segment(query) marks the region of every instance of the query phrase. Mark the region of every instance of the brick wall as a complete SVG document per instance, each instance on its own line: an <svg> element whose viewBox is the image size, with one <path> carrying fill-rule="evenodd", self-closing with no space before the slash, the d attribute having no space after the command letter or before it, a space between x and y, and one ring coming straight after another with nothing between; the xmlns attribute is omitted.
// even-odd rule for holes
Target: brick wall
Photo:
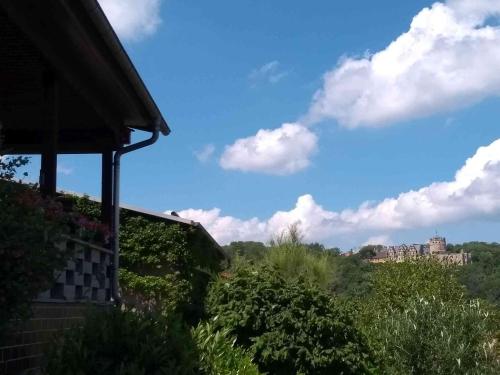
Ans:
<svg viewBox="0 0 500 375"><path fill-rule="evenodd" d="M14 375L26 373L35 373L42 363L44 351L51 345L54 334L60 333L63 330L82 323L87 305L79 303L70 304L66 303L35 303L33 306L33 318L13 329L7 335L4 346L0 347L0 374L5 375Z"/></svg>

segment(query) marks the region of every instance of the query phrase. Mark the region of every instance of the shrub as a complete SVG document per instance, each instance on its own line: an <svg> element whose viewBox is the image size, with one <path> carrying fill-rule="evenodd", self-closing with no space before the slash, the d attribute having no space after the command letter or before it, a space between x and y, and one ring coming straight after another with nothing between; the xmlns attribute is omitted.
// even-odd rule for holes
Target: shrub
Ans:
<svg viewBox="0 0 500 375"><path fill-rule="evenodd" d="M215 329L228 329L237 339L237 343L255 352L255 360L261 371L273 374L323 374L342 373L347 374L367 372L371 362L364 338L354 326L349 309L333 300L326 294L310 284L300 280L287 282L277 271L268 267L250 269L240 269L227 279L221 278L210 289L207 304L208 313L214 318Z"/></svg>
<svg viewBox="0 0 500 375"><path fill-rule="evenodd" d="M403 310L389 306L375 319L369 324L369 331L380 346L378 356L383 359L384 367L384 373L401 374L500 374L500 364L495 359L495 347L496 343L494 337L495 323L487 309L484 308L478 300L467 302L444 302L436 298L414 298L407 301Z"/></svg>
<svg viewBox="0 0 500 375"><path fill-rule="evenodd" d="M292 225L285 231L271 241L270 248L267 252L264 261L273 267L287 280L295 280L300 277L305 281L316 284L324 289L328 288L331 282L330 259L328 253L311 250L301 242L301 236L296 225Z"/></svg>
<svg viewBox="0 0 500 375"><path fill-rule="evenodd" d="M229 330L226 328L216 331L211 323L200 323L192 332L193 338L196 343L200 357L200 369L207 375L258 375L260 374L256 365L252 362L252 358L248 352L236 346L234 338L230 336Z"/></svg>
<svg viewBox="0 0 500 375"><path fill-rule="evenodd" d="M43 199L33 188L10 182L0 181L0 286L0 333L9 320L26 319L30 314L31 300L39 293L49 288L54 280L54 271L64 268L67 259L70 255L66 249L58 246L61 236L67 229L67 221L60 204L50 199Z"/></svg>
<svg viewBox="0 0 500 375"><path fill-rule="evenodd" d="M120 280L124 299L127 303L144 311L160 313L166 316L175 313L182 313L190 301L190 296L192 287L190 282L173 274L167 274L160 276L139 275L123 268L120 271Z"/></svg>
<svg viewBox="0 0 500 375"><path fill-rule="evenodd" d="M339 256L331 259L331 267L332 277L331 290L336 294L351 298L359 298L366 297L371 293L373 285L373 265L354 255L349 257Z"/></svg>
<svg viewBox="0 0 500 375"><path fill-rule="evenodd" d="M178 320L149 315L143 315L130 311L122 311L118 309L113 309L109 311L92 311L87 317L83 326L73 328L68 331L52 345L47 357L48 361L45 370L45 374L58 375L78 374L85 375L105 375L196 374L198 366L196 349L188 331Z"/></svg>
<svg viewBox="0 0 500 375"><path fill-rule="evenodd" d="M406 308L406 302L418 295L427 299L429 299L433 297L445 302L452 301L462 301L466 289L458 282L456 275L457 270L456 266L444 265L432 259L421 259L417 260L397 263L393 262L378 265L375 270L373 281L373 288L374 294L373 299L379 306L390 306L396 308Z"/></svg>

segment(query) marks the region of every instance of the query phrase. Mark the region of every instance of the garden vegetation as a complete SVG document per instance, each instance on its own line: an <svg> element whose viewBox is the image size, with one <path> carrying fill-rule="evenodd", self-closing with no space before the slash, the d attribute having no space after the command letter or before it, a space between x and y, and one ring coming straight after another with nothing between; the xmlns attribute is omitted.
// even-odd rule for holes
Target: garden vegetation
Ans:
<svg viewBox="0 0 500 375"><path fill-rule="evenodd" d="M238 242L226 247L231 263L225 264L188 229L122 211L123 223L121 230L122 252L120 276L124 305L115 308L90 312L85 322L57 337L48 354L45 373L53 375L66 374L118 374L122 375L175 374L309 375L314 374L500 374L498 282L500 265L497 244L472 243L450 248L451 251L463 249L473 252L473 263L460 268L425 260L373 265L364 260L373 248L348 257L340 256L337 248L327 249L318 244L304 244L296 226L277 236L268 244ZM27 316L30 298L52 281L48 269L57 269L65 260L65 254L59 256L54 243L62 228L49 203L41 203L34 208L5 188L0 194L2 250L12 266L2 269L1 277L8 275L9 290L2 288L2 322ZM74 207L91 219L99 214L99 207L84 198L75 198ZM29 231L28 242L16 240L12 234ZM26 244L36 244L28 254Z"/></svg>

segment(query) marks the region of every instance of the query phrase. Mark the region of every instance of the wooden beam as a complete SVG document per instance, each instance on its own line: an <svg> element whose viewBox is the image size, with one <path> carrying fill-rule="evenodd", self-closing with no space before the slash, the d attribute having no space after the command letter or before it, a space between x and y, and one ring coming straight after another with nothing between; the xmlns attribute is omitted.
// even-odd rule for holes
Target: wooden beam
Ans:
<svg viewBox="0 0 500 375"><path fill-rule="evenodd" d="M100 154L109 150L117 150L122 144L117 142L112 132L106 128L84 129L60 129L57 136L57 142L58 154L79 154L96 153ZM41 128L37 129L4 129L4 148L8 150L10 154L42 154L45 149L46 129ZM124 138L127 142L129 140Z"/></svg>

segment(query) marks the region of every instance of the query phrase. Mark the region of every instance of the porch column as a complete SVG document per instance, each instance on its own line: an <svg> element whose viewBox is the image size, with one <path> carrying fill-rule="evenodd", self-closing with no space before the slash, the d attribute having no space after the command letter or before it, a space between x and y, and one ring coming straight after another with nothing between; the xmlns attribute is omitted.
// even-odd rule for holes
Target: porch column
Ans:
<svg viewBox="0 0 500 375"><path fill-rule="evenodd" d="M44 147L41 157L40 186L41 193L44 195L55 195L57 184L57 160L58 142L59 120L59 91L55 76L51 73L47 73L44 78L45 98L45 108L43 121L44 125L43 139Z"/></svg>
<svg viewBox="0 0 500 375"><path fill-rule="evenodd" d="M113 153L110 149L109 151L104 151L101 155L102 168L101 189L101 219L104 224L111 226L113 211L112 205L113 205L112 195L113 189Z"/></svg>

